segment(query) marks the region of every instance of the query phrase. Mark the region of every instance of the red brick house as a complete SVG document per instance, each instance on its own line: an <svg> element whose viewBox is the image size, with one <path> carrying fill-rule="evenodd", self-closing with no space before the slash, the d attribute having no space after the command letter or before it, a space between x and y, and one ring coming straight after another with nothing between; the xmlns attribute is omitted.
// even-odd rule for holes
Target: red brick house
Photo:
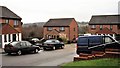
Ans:
<svg viewBox="0 0 120 68"><path fill-rule="evenodd" d="M44 28L44 37L45 39L56 38L56 39L60 37L63 37L67 39L67 40L73 42L71 41L76 40L74 39L78 37L78 25L74 18L59 18L57 19L51 19L43 26Z"/></svg>
<svg viewBox="0 0 120 68"><path fill-rule="evenodd" d="M95 15L97 16L92 16L91 20L89 22L89 32L92 34L100 34L98 35L104 34L108 35L115 36L115 34L120 34L120 15Z"/></svg>
<svg viewBox="0 0 120 68"><path fill-rule="evenodd" d="M0 47L4 48L4 45L7 43L14 41L21 41L22 37L21 35L23 34L21 34L22 28L22 21L21 23L22 18L17 15L9 9L8 8L4 6L0 6L0 21L1 25L0 26L1 26L1 30L0 35L1 40L0 44L1 42Z"/></svg>

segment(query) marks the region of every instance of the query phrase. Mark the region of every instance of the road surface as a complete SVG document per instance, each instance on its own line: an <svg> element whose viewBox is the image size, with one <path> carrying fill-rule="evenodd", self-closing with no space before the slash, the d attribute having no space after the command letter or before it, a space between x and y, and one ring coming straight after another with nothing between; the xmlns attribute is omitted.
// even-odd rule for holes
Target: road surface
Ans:
<svg viewBox="0 0 120 68"><path fill-rule="evenodd" d="M55 50L45 51L41 50L38 54L28 54L19 56L15 55L12 55L2 54L2 66L59 66L61 64L73 61L73 57L75 54L75 44L66 44L64 49L59 49Z"/></svg>

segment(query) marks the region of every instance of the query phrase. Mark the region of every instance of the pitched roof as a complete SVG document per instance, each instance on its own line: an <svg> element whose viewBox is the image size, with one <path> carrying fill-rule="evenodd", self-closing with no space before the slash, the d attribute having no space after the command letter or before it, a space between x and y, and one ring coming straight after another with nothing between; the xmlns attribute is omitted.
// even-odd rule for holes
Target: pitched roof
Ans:
<svg viewBox="0 0 120 68"><path fill-rule="evenodd" d="M108 25L106 24L120 24L120 15L95 15L97 16L92 16L91 20L89 22L90 25L94 24L98 25L97 24L101 25L104 24Z"/></svg>
<svg viewBox="0 0 120 68"><path fill-rule="evenodd" d="M74 18L73 18L60 18L56 19L49 19L49 21L43 26L46 27L54 27L65 26L69 26L73 19L74 21Z"/></svg>
<svg viewBox="0 0 120 68"><path fill-rule="evenodd" d="M0 6L0 18L9 18L16 19L20 19L22 18L17 15L12 11L6 7L4 6Z"/></svg>
<svg viewBox="0 0 120 68"><path fill-rule="evenodd" d="M18 31L8 24L4 23L1 23L0 26L0 34L9 34L20 33Z"/></svg>

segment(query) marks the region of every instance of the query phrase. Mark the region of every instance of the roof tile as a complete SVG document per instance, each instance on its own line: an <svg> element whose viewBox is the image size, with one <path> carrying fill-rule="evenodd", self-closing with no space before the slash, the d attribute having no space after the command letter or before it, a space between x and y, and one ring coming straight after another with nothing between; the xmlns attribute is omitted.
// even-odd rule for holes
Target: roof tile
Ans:
<svg viewBox="0 0 120 68"><path fill-rule="evenodd" d="M57 19L49 19L49 21L43 26L46 27L54 27L65 26L69 26L73 19L74 21L74 18L73 18L61 18Z"/></svg>
<svg viewBox="0 0 120 68"><path fill-rule="evenodd" d="M96 16L92 16L92 17L89 23L90 25L95 24L100 24L98 25L105 24L120 24L120 15L98 15Z"/></svg>
<svg viewBox="0 0 120 68"><path fill-rule="evenodd" d="M21 19L21 17L20 17L13 12L11 10L4 6L0 6L0 18L10 18L17 19Z"/></svg>

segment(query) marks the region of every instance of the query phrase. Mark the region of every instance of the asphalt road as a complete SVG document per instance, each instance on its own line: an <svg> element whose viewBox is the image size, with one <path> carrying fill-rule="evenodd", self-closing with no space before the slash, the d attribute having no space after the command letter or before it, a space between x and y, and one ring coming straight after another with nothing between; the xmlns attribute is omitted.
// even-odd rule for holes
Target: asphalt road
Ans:
<svg viewBox="0 0 120 68"><path fill-rule="evenodd" d="M42 50L37 54L28 54L19 56L13 55L2 54L2 66L59 66L61 64L73 61L73 56L75 56L75 44L69 44L64 46L66 47L64 49L60 49L48 51L44 51Z"/></svg>

